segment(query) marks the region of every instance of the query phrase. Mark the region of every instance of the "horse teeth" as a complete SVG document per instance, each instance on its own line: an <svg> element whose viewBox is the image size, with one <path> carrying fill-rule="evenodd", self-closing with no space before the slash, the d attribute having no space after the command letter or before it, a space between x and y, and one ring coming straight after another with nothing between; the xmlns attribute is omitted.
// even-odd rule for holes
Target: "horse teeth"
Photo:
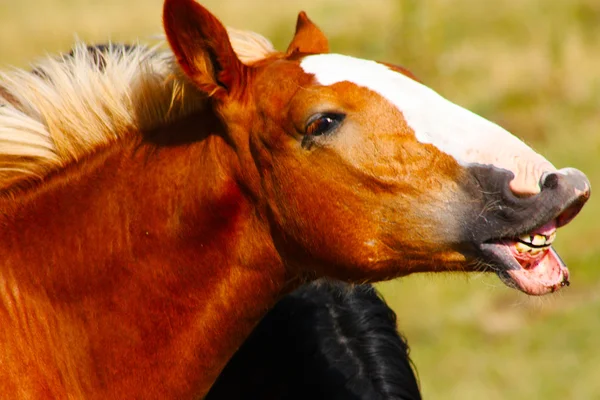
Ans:
<svg viewBox="0 0 600 400"><path fill-rule="evenodd" d="M524 235L521 235L519 239L524 242L528 243L532 243L533 238L529 235L528 234Z"/></svg>
<svg viewBox="0 0 600 400"><path fill-rule="evenodd" d="M546 249L543 248L532 248L530 252L532 255L536 255L540 253Z"/></svg>
<svg viewBox="0 0 600 400"><path fill-rule="evenodd" d="M537 234L533 237L532 244L536 246L541 246L545 244L546 242L546 237L543 235L539 235Z"/></svg>
<svg viewBox="0 0 600 400"><path fill-rule="evenodd" d="M546 243L549 244L547 245L552 244L556 237L556 232L554 232L551 234L546 239Z"/></svg>
<svg viewBox="0 0 600 400"><path fill-rule="evenodd" d="M518 241L515 245L516 251L519 253L524 253L529 252L533 249L531 247L523 243L519 242Z"/></svg>

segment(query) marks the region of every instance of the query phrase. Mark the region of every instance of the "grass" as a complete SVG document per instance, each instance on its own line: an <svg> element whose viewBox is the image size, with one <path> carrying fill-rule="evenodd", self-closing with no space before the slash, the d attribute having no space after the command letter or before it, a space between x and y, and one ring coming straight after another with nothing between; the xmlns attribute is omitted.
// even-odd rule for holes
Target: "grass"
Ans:
<svg viewBox="0 0 600 400"><path fill-rule="evenodd" d="M229 25L258 31L272 39L278 48L285 48L293 30L296 12L303 9L328 33L334 51L406 65L425 82L445 96L497 122L526 140L558 166L573 166L586 171L594 186L600 183L600 134L600 3L596 0L506 0L495 2L472 0L371 0L313 0L276 2L265 0L205 0L206 4ZM413 276L379 285L399 316L400 327L410 340L426 399L600 399L600 382L597 371L600 364L600 223L600 203L593 198L580 217L558 234L557 248L571 268L573 286L553 296L532 299L504 287L495 276L435 275ZM0 3L0 64L24 65L42 54L68 50L75 33L89 42L142 40L160 32L161 0L25 0Z"/></svg>

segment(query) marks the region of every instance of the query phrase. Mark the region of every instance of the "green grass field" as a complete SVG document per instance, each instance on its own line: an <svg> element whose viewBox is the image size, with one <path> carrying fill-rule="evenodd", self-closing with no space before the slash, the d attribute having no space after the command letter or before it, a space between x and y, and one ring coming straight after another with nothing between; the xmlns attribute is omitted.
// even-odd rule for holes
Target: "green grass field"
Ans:
<svg viewBox="0 0 600 400"><path fill-rule="evenodd" d="M448 98L500 124L526 140L559 167L574 166L587 173L595 187L600 183L600 36L600 0L504 0L493 2L474 0L300 0L277 1L259 0L207 0L203 1L228 25L257 31L272 39L278 48L284 49L292 33L297 11L305 9L330 37L332 51L404 64L422 80ZM579 218L559 232L556 246L572 270L572 286L551 297L531 298L506 288L494 275L437 275L415 276L379 285L382 292L398 313L400 327L409 339L426 399L600 399L600 203L594 196ZM160 31L161 0L25 0L0 2L0 64L23 66L43 54L68 50L76 34L87 41L145 41Z"/></svg>

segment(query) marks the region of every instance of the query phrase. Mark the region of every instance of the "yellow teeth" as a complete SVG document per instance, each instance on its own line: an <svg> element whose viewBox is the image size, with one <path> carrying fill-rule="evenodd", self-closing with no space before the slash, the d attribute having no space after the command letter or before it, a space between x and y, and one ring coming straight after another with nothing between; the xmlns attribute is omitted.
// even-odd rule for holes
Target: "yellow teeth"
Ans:
<svg viewBox="0 0 600 400"><path fill-rule="evenodd" d="M532 243L532 237L530 235L526 234L527 235L522 235L519 239L524 242L528 243Z"/></svg>
<svg viewBox="0 0 600 400"><path fill-rule="evenodd" d="M545 244L546 244L546 237L543 235L535 235L531 243L536 246L541 246Z"/></svg>
<svg viewBox="0 0 600 400"><path fill-rule="evenodd" d="M515 247L518 253L525 253L531 251L532 249L531 247L523 243L519 242L518 241L515 245Z"/></svg>
<svg viewBox="0 0 600 400"><path fill-rule="evenodd" d="M547 250L544 248L532 248L531 247L530 254L535 255L539 254L541 252Z"/></svg>
<svg viewBox="0 0 600 400"><path fill-rule="evenodd" d="M556 231L547 236L539 234L533 235L523 235L519 237L519 241L515 242L515 248L518 253L528 253L532 255L536 255L546 250L553 242L556 237Z"/></svg>

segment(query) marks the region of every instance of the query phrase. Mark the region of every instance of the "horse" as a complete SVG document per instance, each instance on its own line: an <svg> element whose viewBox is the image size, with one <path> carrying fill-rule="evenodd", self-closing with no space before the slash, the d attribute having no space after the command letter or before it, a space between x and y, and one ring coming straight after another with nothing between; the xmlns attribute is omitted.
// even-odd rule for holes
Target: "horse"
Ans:
<svg viewBox="0 0 600 400"><path fill-rule="evenodd" d="M295 34L286 51L278 52L261 40L246 41L252 59L244 61L235 52L224 25L194 0L165 0L162 21L170 51L155 49L109 52L102 69L93 67L88 50L76 51L72 61L48 59L36 65L37 74L13 70L0 75L0 138L2 142L0 220L0 344L1 348L0 391L16 398L203 398L229 360L270 308L302 283L321 277L368 283L426 271L494 271L507 285L536 296L556 291L569 282L569 271L551 246L557 229L572 221L590 196L590 184L584 173L572 168L559 169L504 129L448 101L394 65L329 53L327 38L303 12L299 14Z"/></svg>
<svg viewBox="0 0 600 400"><path fill-rule="evenodd" d="M206 400L266 399L279 400L311 399L362 400L392 399L413 400L422 399L409 356L406 340L398 333L396 316L371 285L366 284L353 286L339 281L317 281L301 287L283 298L263 319L228 363L208 394Z"/></svg>
<svg viewBox="0 0 600 400"><path fill-rule="evenodd" d="M420 399L419 386L414 374L406 340L397 330L396 314L385 302L371 285L351 285L338 281L321 280L304 285L284 297L271 309L228 363L205 398L206 400L258 398L263 399L369 399L388 398L409 400ZM89 44L86 49L91 57L91 65L102 71L106 65L106 57L116 51L124 53L132 52L138 45L118 43ZM60 56L65 60L72 60L77 51L73 50ZM44 76L43 72L33 69L32 73ZM229 28L230 40L235 31ZM244 53L237 50L238 57Z"/></svg>

